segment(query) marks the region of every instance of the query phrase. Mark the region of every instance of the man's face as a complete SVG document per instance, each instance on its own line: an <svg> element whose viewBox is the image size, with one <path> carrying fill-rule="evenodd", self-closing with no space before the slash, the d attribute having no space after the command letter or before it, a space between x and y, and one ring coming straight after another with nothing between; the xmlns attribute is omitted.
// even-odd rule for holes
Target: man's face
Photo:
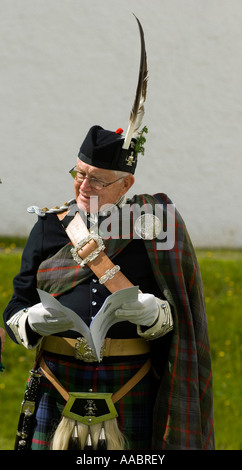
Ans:
<svg viewBox="0 0 242 470"><path fill-rule="evenodd" d="M78 207L83 211L88 212L93 211L93 206L91 201L91 197L95 197L95 199L98 203L96 207L99 210L108 204L109 205L115 204L121 196L125 194L134 182L134 178L132 174L123 177L117 181L118 177L116 176L114 171L98 168L87 164L79 160L76 166L79 175L82 175L87 178L81 183L75 179L74 186L75 196ZM94 189L90 184L88 178L94 178L101 181L102 183L106 184L114 182L111 186L104 187L100 190Z"/></svg>

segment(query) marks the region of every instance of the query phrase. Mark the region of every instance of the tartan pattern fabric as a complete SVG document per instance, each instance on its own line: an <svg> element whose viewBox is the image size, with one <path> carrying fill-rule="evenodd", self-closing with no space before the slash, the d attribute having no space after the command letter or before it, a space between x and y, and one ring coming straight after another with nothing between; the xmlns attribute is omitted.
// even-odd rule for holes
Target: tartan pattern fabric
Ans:
<svg viewBox="0 0 242 470"><path fill-rule="evenodd" d="M73 259L71 252L72 244L68 243L53 256L42 262L37 273L37 285L39 289L46 290L53 296L57 296L68 291L75 286L78 282L82 282L89 277L91 273L89 268L82 269Z"/></svg>
<svg viewBox="0 0 242 470"><path fill-rule="evenodd" d="M71 252L72 244L68 243L54 255L41 263L37 273L37 285L39 289L48 291L51 295L56 297L68 291L91 276L92 272L88 266L82 267L74 261ZM114 243L106 242L106 252L110 259L112 259L114 255L118 254L130 241L128 238L124 240L118 240L119 244L118 248L116 239Z"/></svg>
<svg viewBox="0 0 242 470"><path fill-rule="evenodd" d="M90 388L95 392L103 392L112 393L116 391L132 377L138 371L145 361L144 359L140 359L112 364L85 364L82 362L70 362L46 355L45 358L46 363L68 392L88 392ZM120 429L125 435L128 441L128 448L133 449L150 449L154 387L154 381L151 370L135 387L116 403L115 407L118 413L118 421ZM41 379L41 389L36 417L36 424L32 440L32 450L49 450L52 436L61 418L61 413L66 402L49 381L43 376Z"/></svg>
<svg viewBox="0 0 242 470"><path fill-rule="evenodd" d="M174 321L174 325L168 359L161 383L154 410L153 449L214 449L213 403L211 359L205 308L201 276L195 253L184 223L178 211L174 214L175 228L175 244L172 250L157 250L155 240L146 242L147 250L158 283L164 296L171 306ZM158 203L166 205L172 202L164 195L159 194L154 196Z"/></svg>
<svg viewBox="0 0 242 470"><path fill-rule="evenodd" d="M145 244L152 268L161 292L161 297L167 300L171 305L174 323L166 366L161 378L159 390L154 408L153 433L152 448L156 450L195 449L214 449L213 404L211 359L206 316L200 272L195 253L184 223L178 211L174 210L173 216L175 225L175 243L173 248L168 250L157 249L156 240L145 240ZM147 212L157 204L162 204L164 212L164 221L168 210L172 211L170 199L164 194L157 194L153 196L147 195L136 195L131 202L147 208ZM58 291L51 291L52 295L59 295L61 286L64 289L73 287L77 283L82 281L80 274L73 269L68 269L67 277L63 286L58 285ZM125 239L119 240L109 239L106 243L108 255L110 250L114 255L125 247L130 240ZM49 289L52 281L43 272L40 287ZM57 253L57 271L62 269L62 261Z"/></svg>

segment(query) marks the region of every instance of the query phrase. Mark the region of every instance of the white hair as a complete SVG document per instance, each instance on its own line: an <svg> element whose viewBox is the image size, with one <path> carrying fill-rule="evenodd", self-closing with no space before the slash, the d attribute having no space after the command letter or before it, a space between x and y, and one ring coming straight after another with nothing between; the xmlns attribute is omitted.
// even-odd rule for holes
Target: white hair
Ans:
<svg viewBox="0 0 242 470"><path fill-rule="evenodd" d="M131 174L128 172L120 171L116 170L112 170L115 176L115 177L119 178L128 176L129 175Z"/></svg>
<svg viewBox="0 0 242 470"><path fill-rule="evenodd" d="M117 170L110 170L108 169L106 170L112 172L115 178L118 178L125 177L131 174L130 172L121 171ZM77 156L77 164L80 160Z"/></svg>

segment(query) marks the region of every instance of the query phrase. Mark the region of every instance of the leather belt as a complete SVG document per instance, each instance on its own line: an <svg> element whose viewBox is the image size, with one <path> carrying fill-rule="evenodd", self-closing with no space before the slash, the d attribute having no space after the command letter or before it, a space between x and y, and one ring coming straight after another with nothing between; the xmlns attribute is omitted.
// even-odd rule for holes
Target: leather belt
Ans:
<svg viewBox="0 0 242 470"><path fill-rule="evenodd" d="M66 338L54 336L47 336L43 338L41 345L41 349L47 352L53 353L61 355L75 357L86 362L95 362L96 358L92 354L84 338L79 339ZM104 340L103 357L120 356L128 356L146 354L150 352L149 343L142 338L115 339L107 338Z"/></svg>

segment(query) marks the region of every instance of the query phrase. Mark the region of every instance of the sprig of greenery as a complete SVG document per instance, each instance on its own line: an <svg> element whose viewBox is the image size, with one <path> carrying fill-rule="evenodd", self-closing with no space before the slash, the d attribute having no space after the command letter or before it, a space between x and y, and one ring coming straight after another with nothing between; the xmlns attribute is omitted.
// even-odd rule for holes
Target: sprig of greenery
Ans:
<svg viewBox="0 0 242 470"><path fill-rule="evenodd" d="M135 149L135 153L137 154L141 153L143 156L145 150L144 145L146 141L146 139L144 135L148 133L148 129L145 125L136 140Z"/></svg>

